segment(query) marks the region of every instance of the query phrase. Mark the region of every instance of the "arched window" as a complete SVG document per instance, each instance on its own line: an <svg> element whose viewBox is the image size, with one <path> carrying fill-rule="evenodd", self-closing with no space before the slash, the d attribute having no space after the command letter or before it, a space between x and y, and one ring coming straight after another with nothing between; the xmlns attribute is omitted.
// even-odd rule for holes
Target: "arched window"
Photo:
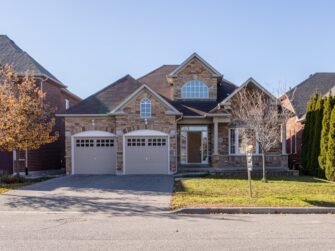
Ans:
<svg viewBox="0 0 335 251"><path fill-rule="evenodd" d="M141 100L140 105L140 117L146 119L146 118L150 118L151 116L151 101L147 98L145 98Z"/></svg>
<svg viewBox="0 0 335 251"><path fill-rule="evenodd" d="M203 81L197 80L192 80L185 83L182 88L182 98L207 98L209 97L209 93L207 85L202 82Z"/></svg>

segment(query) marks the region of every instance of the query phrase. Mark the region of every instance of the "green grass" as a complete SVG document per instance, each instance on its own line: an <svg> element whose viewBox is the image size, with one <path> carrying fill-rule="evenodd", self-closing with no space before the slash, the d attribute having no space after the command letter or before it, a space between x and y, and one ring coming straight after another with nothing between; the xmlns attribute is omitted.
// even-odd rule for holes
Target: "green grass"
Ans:
<svg viewBox="0 0 335 251"><path fill-rule="evenodd" d="M260 180L252 180L253 198L249 197L247 180L243 179L216 177L198 178L176 181L175 188L171 204L171 208L175 209L185 207L311 207L315 206L330 207L335 207L335 183L311 177L302 176L304 177L290 177L269 179L268 183L264 183Z"/></svg>
<svg viewBox="0 0 335 251"><path fill-rule="evenodd" d="M49 177L44 177L33 179L26 179L23 177L24 178L20 178L20 182L16 182L9 184L5 183L0 180L0 194L8 191L13 189L17 189L17 188L29 185L40 182L50 179Z"/></svg>

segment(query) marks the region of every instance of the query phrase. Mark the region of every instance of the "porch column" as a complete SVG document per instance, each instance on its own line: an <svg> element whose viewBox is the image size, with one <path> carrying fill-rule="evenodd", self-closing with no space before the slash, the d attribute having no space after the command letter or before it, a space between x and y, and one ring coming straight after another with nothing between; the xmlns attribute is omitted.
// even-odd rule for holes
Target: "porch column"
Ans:
<svg viewBox="0 0 335 251"><path fill-rule="evenodd" d="M213 121L214 123L214 149L213 153L214 155L218 155L218 121L214 119Z"/></svg>
<svg viewBox="0 0 335 251"><path fill-rule="evenodd" d="M286 125L284 122L282 125L282 154L287 154L286 147Z"/></svg>

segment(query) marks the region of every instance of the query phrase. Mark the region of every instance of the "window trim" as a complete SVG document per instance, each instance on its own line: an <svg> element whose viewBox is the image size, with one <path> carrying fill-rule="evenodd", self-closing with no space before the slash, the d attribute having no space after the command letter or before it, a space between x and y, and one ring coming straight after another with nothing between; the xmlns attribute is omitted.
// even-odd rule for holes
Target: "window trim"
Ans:
<svg viewBox="0 0 335 251"><path fill-rule="evenodd" d="M228 155L231 156L244 156L247 154L245 153L237 153L237 152L239 148L239 136L238 129L245 129L247 128L239 127L229 127L228 130ZM235 153L231 153L231 132L232 128L235 132ZM254 155L259 155L263 154L260 152L260 145L258 141L256 139L256 152L251 154ZM257 138L257 135L256 136Z"/></svg>
<svg viewBox="0 0 335 251"><path fill-rule="evenodd" d="M148 119L152 117L152 103L150 99L148 98L143 98L142 100L141 98L140 105L140 118L144 119ZM149 111L143 111L143 113L148 114L150 115L148 116L143 116L142 113L142 105L148 105L149 107Z"/></svg>
<svg viewBox="0 0 335 251"><path fill-rule="evenodd" d="M186 82L185 82L181 88L181 98L184 99L209 99L209 89L208 85L203 82L204 81L198 80L191 80ZM201 87L206 87L206 96L200 96L201 93L199 89L199 97L195 96L188 96L184 95L184 92L186 88L193 84L200 84Z"/></svg>
<svg viewBox="0 0 335 251"><path fill-rule="evenodd" d="M70 101L67 99L65 99L65 110L68 110L70 107Z"/></svg>

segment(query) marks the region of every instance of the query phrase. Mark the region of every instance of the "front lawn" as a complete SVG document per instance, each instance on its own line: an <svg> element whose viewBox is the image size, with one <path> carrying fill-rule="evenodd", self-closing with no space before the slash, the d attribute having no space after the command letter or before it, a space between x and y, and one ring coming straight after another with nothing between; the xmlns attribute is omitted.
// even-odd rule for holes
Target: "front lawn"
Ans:
<svg viewBox="0 0 335 251"><path fill-rule="evenodd" d="M16 176L8 176L6 177L0 178L0 194L6 192L10 190L19 188L20 187L29 185L40 182L50 179L49 177L44 177L33 179L27 179L23 177L16 178Z"/></svg>
<svg viewBox="0 0 335 251"><path fill-rule="evenodd" d="M335 183L310 177L302 176L304 177L295 177L275 178L269 179L268 183L263 183L260 179L252 181L253 193L253 198L250 198L248 192L248 183L246 179L227 178L219 177L212 177L188 179L180 181L176 181L175 186L175 191L172 199L171 206L173 209L185 207L311 207L315 206L328 207L335 207Z"/></svg>

